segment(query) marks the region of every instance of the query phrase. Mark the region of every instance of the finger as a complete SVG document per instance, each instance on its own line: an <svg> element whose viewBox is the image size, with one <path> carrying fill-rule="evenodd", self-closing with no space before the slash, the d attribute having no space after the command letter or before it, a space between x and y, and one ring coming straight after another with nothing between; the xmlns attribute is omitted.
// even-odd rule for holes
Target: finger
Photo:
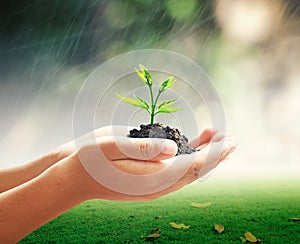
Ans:
<svg viewBox="0 0 300 244"><path fill-rule="evenodd" d="M172 171L168 172L168 176L158 181L158 184L166 184L166 181L173 183L168 187L154 194L149 195L149 199L155 199L161 196L175 191L196 180L200 177L208 173L203 169L209 169L209 171L214 168L215 168L218 163L227 158L230 153L235 149L235 143L231 140L225 140L217 142L211 143L212 144L210 149L206 149L200 152L198 152L188 155L183 155L162 161L168 164L173 162L172 166ZM177 177L181 174L176 174L176 172L186 172L183 176ZM208 165L214 165L209 167L204 167ZM160 165L161 168L165 165ZM188 165L188 170L185 169Z"/></svg>
<svg viewBox="0 0 300 244"><path fill-rule="evenodd" d="M181 184L188 184L201 177L205 175L214 168L231 153L235 150L236 144L230 139L226 138L218 142L212 142L202 150L188 155L181 155L177 157L179 162L176 165L178 169L175 170L183 170L186 165L191 165L184 176L181 179ZM170 159L164 161L172 161Z"/></svg>
<svg viewBox="0 0 300 244"><path fill-rule="evenodd" d="M195 149L201 150L208 145L209 145L210 142L218 142L225 138L225 135L222 133L217 132L217 133L212 136L211 140L207 143L202 144L198 147Z"/></svg>
<svg viewBox="0 0 300 244"><path fill-rule="evenodd" d="M126 159L122 160L117 160L111 161L112 165L119 169L120 170L126 173L136 175L148 175L160 172L161 171L167 167L167 165L161 161L156 162L152 161L145 161L129 159Z"/></svg>
<svg viewBox="0 0 300 244"><path fill-rule="evenodd" d="M225 139L215 143L212 143L212 147L210 148L206 148L207 152L209 153L205 160L204 159L203 164L201 168L198 172L198 173L199 174L194 176L198 176L193 179L195 180L202 177L207 176L212 170L218 166L220 162L224 161L226 157L235 150L236 146L236 145L233 141L228 138ZM220 147L223 142L222 149Z"/></svg>
<svg viewBox="0 0 300 244"><path fill-rule="evenodd" d="M230 138L226 138L217 142L213 142L208 146L202 150L203 155L205 158L203 162L203 164L199 172L199 177L201 177L205 175L213 169L221 162L231 153L235 150L236 146L236 143ZM206 153L206 158L205 156Z"/></svg>
<svg viewBox="0 0 300 244"><path fill-rule="evenodd" d="M154 138L131 138L120 136L105 136L97 139L99 145L102 151L108 160L133 159L141 160L154 161L158 161L172 157L177 154L177 146L175 142L171 140L166 139Z"/></svg>
<svg viewBox="0 0 300 244"><path fill-rule="evenodd" d="M79 147L82 146L86 143L92 142L94 138L98 138L104 136L126 136L133 127L127 126L114 126L108 125L110 126L105 126L97 129L84 135L80 137L75 140L70 141L56 148L56 150L58 153L58 161L68 156L74 152L76 151L76 145L75 141L77 141L77 148L81 148Z"/></svg>
<svg viewBox="0 0 300 244"><path fill-rule="evenodd" d="M203 129L199 136L191 141L191 143L192 147L196 148L202 145L210 142L215 134L217 134L218 131L216 129L210 128L207 128Z"/></svg>

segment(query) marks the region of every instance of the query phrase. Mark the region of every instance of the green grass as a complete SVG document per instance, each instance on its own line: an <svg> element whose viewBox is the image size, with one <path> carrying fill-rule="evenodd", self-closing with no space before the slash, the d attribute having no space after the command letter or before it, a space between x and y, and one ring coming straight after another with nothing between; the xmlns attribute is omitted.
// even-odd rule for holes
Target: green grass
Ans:
<svg viewBox="0 0 300 244"><path fill-rule="evenodd" d="M241 182L227 179L220 181L209 179L205 182L191 185L177 192L154 201L142 203L132 203L114 202L94 200L86 202L71 210L40 228L25 238L19 243L144 243L140 237L148 235L153 228L161 228L161 237L153 241L157 243L242 243L240 239L246 231L250 231L264 243L300 243L300 222L290 222L289 217L300 217L300 183L296 181L261 180L245 181ZM192 226L188 229L174 229L170 227L169 222L183 223ZM219 223L225 226L225 232L219 235L213 231L213 225ZM194 202L198 203L213 202L208 208L193 208L189 205ZM156 215L162 218L156 219Z"/></svg>

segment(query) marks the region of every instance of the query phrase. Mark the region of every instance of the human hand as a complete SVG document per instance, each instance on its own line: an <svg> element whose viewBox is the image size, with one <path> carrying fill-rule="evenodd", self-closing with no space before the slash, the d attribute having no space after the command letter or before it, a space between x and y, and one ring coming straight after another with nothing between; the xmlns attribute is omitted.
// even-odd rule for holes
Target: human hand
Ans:
<svg viewBox="0 0 300 244"><path fill-rule="evenodd" d="M80 195L83 196L84 200L95 198L111 200L130 201L142 201L154 199L171 192L177 190L204 175L214 168L230 154L235 148L235 143L230 139L223 136L208 128L203 131L197 139L192 142L193 147L201 148L201 150L192 154L173 157L176 153L176 144L169 140L155 139L139 139L123 137L119 135L99 137L96 144L88 144L81 148L78 152L72 156L72 172L75 172L74 178L78 179ZM99 162L99 158L95 160L95 154L100 148L102 152L102 161L106 161L115 168L115 171L103 170L103 162ZM135 177L130 176L145 176L145 194L137 190L137 192L132 191L135 187L139 188L140 183L135 181ZM163 154L161 147L162 141L167 142L167 148L173 153ZM154 176L167 169L171 164L173 169L163 176ZM106 184L102 179L108 180L112 185L118 187L113 189ZM118 186L111 181L120 181ZM152 177L151 183L146 177ZM84 159L83 166L80 160ZM119 172L125 173L126 177L120 173ZM115 176L116 169L118 171Z"/></svg>
<svg viewBox="0 0 300 244"><path fill-rule="evenodd" d="M95 130L91 133L93 133L95 138L98 138L106 136L120 135L125 136L132 127L122 126L105 126ZM57 154L56 158L55 163L69 156L75 152L76 152L76 147L75 142L76 141L72 140L66 143L65 143L54 149L54 154Z"/></svg>
<svg viewBox="0 0 300 244"><path fill-rule="evenodd" d="M152 200L181 188L205 174L230 154L236 146L231 142L209 129L204 130L197 139L191 143L196 147L201 147L201 151L188 155L173 156L177 153L177 146L173 141L161 139L135 139L124 136L128 130L124 128L107 127L98 131L106 135L97 137L94 143L86 144L76 152L74 147L69 147L71 155L66 157L34 178L0 195L1 208L0 217L0 231L0 239L7 243L15 243L38 227L84 201L93 198L124 201L141 201ZM113 167L115 171L107 172L107 165ZM108 183L116 183L114 188L108 187ZM43 164L46 160L42 159L39 164ZM104 177L99 180L97 174ZM112 128L115 132L111 135ZM100 156L101 161L95 156ZM81 161L81 159L89 159Z"/></svg>
<svg viewBox="0 0 300 244"><path fill-rule="evenodd" d="M76 152L75 141L71 141L60 146L46 154L27 163L19 166L6 169L0 170L0 193L8 190L18 186L33 179L41 174L45 171L65 158ZM95 138L112 135L112 126L107 126L98 129L93 132ZM120 126L114 126L114 130L118 134L125 135L129 128Z"/></svg>
<svg viewBox="0 0 300 244"><path fill-rule="evenodd" d="M127 135L129 130L133 129L133 127L125 126L105 126L95 130L93 133L95 138L98 138L106 136L125 136ZM198 137L191 141L191 145L195 148L199 145L203 146L210 142L211 141L213 137L217 135L219 137L223 135L217 134L218 131L208 127L209 128L204 128ZM57 156L55 162L55 163L67 157L73 153L76 152L76 147L74 139L56 148L54 151Z"/></svg>

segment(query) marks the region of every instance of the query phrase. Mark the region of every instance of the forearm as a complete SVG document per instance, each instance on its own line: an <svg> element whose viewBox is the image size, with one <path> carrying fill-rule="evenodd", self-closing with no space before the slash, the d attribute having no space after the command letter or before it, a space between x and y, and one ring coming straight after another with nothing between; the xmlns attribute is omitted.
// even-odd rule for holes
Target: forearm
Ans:
<svg viewBox="0 0 300 244"><path fill-rule="evenodd" d="M57 162L68 156L74 152L76 148L74 140L67 143L57 148L53 151L27 164L20 166L8 169L0 170L0 193L20 185L36 177L48 168ZM98 129L93 132L96 137L107 136L112 134L112 126L107 126ZM115 127L114 132L117 135L122 134L126 134L129 128L126 127Z"/></svg>
<svg viewBox="0 0 300 244"><path fill-rule="evenodd" d="M76 182L78 178L77 172L73 172L71 165L73 160L72 157L68 157L50 168L40 175L32 180L22 185L0 194L0 240L4 243L15 243L37 228L71 208L77 205L81 202L85 200L82 196L78 186L80 182Z"/></svg>
<svg viewBox="0 0 300 244"><path fill-rule="evenodd" d="M61 150L57 149L31 162L17 167L0 170L0 193L20 185L34 178L39 175L44 171L60 160L66 155L61 154Z"/></svg>

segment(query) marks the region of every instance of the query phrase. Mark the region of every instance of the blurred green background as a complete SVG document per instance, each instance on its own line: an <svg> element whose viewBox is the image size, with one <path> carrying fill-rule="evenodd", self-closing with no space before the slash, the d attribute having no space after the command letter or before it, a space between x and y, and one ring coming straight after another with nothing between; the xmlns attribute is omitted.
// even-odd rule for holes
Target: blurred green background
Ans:
<svg viewBox="0 0 300 244"><path fill-rule="evenodd" d="M55 0L50 1L40 0L16 1L2 1L0 19L0 75L0 113L1 119L0 138L0 168L21 164L48 151L72 138L72 112L75 99L81 85L92 70L108 59L125 52L139 49L154 48L175 51L192 59L204 68L211 78L224 104L227 130L238 141L238 149L228 164L224 164L218 174L223 175L227 172L234 175L243 174L257 177L258 173L273 172L289 177L299 172L300 144L300 100L298 92L300 88L299 79L300 52L299 33L300 3L296 1L272 0L216 1L202 0L118 0L103 1L85 0L80 1L68 0L63 1Z"/></svg>
<svg viewBox="0 0 300 244"><path fill-rule="evenodd" d="M182 190L158 200L147 203L122 203L101 201L87 202L59 217L31 234L23 243L48 242L105 242L118 243L126 239L141 242L140 235L146 235L154 227L161 227L163 235L157 243L168 243L172 240L182 243L208 242L213 243L241 243L239 238L247 229L267 243L299 243L299 222L291 223L288 218L299 217L300 131L299 127L300 121L300 2L296 0L191 0L57 0L11 0L1 2L0 21L0 169L25 163L72 139L72 116L74 103L80 88L90 73L102 63L125 52L143 49L162 49L176 52L190 58L203 67L208 74L223 102L226 118L226 133L231 134L239 145L227 163L221 164L206 181L188 186ZM171 229L169 225L170 220L191 225L191 229L183 232ZM189 207L192 202L212 202L212 207L202 210ZM214 223L225 224L225 234L217 235L211 230ZM160 215L162 219L153 218Z"/></svg>

